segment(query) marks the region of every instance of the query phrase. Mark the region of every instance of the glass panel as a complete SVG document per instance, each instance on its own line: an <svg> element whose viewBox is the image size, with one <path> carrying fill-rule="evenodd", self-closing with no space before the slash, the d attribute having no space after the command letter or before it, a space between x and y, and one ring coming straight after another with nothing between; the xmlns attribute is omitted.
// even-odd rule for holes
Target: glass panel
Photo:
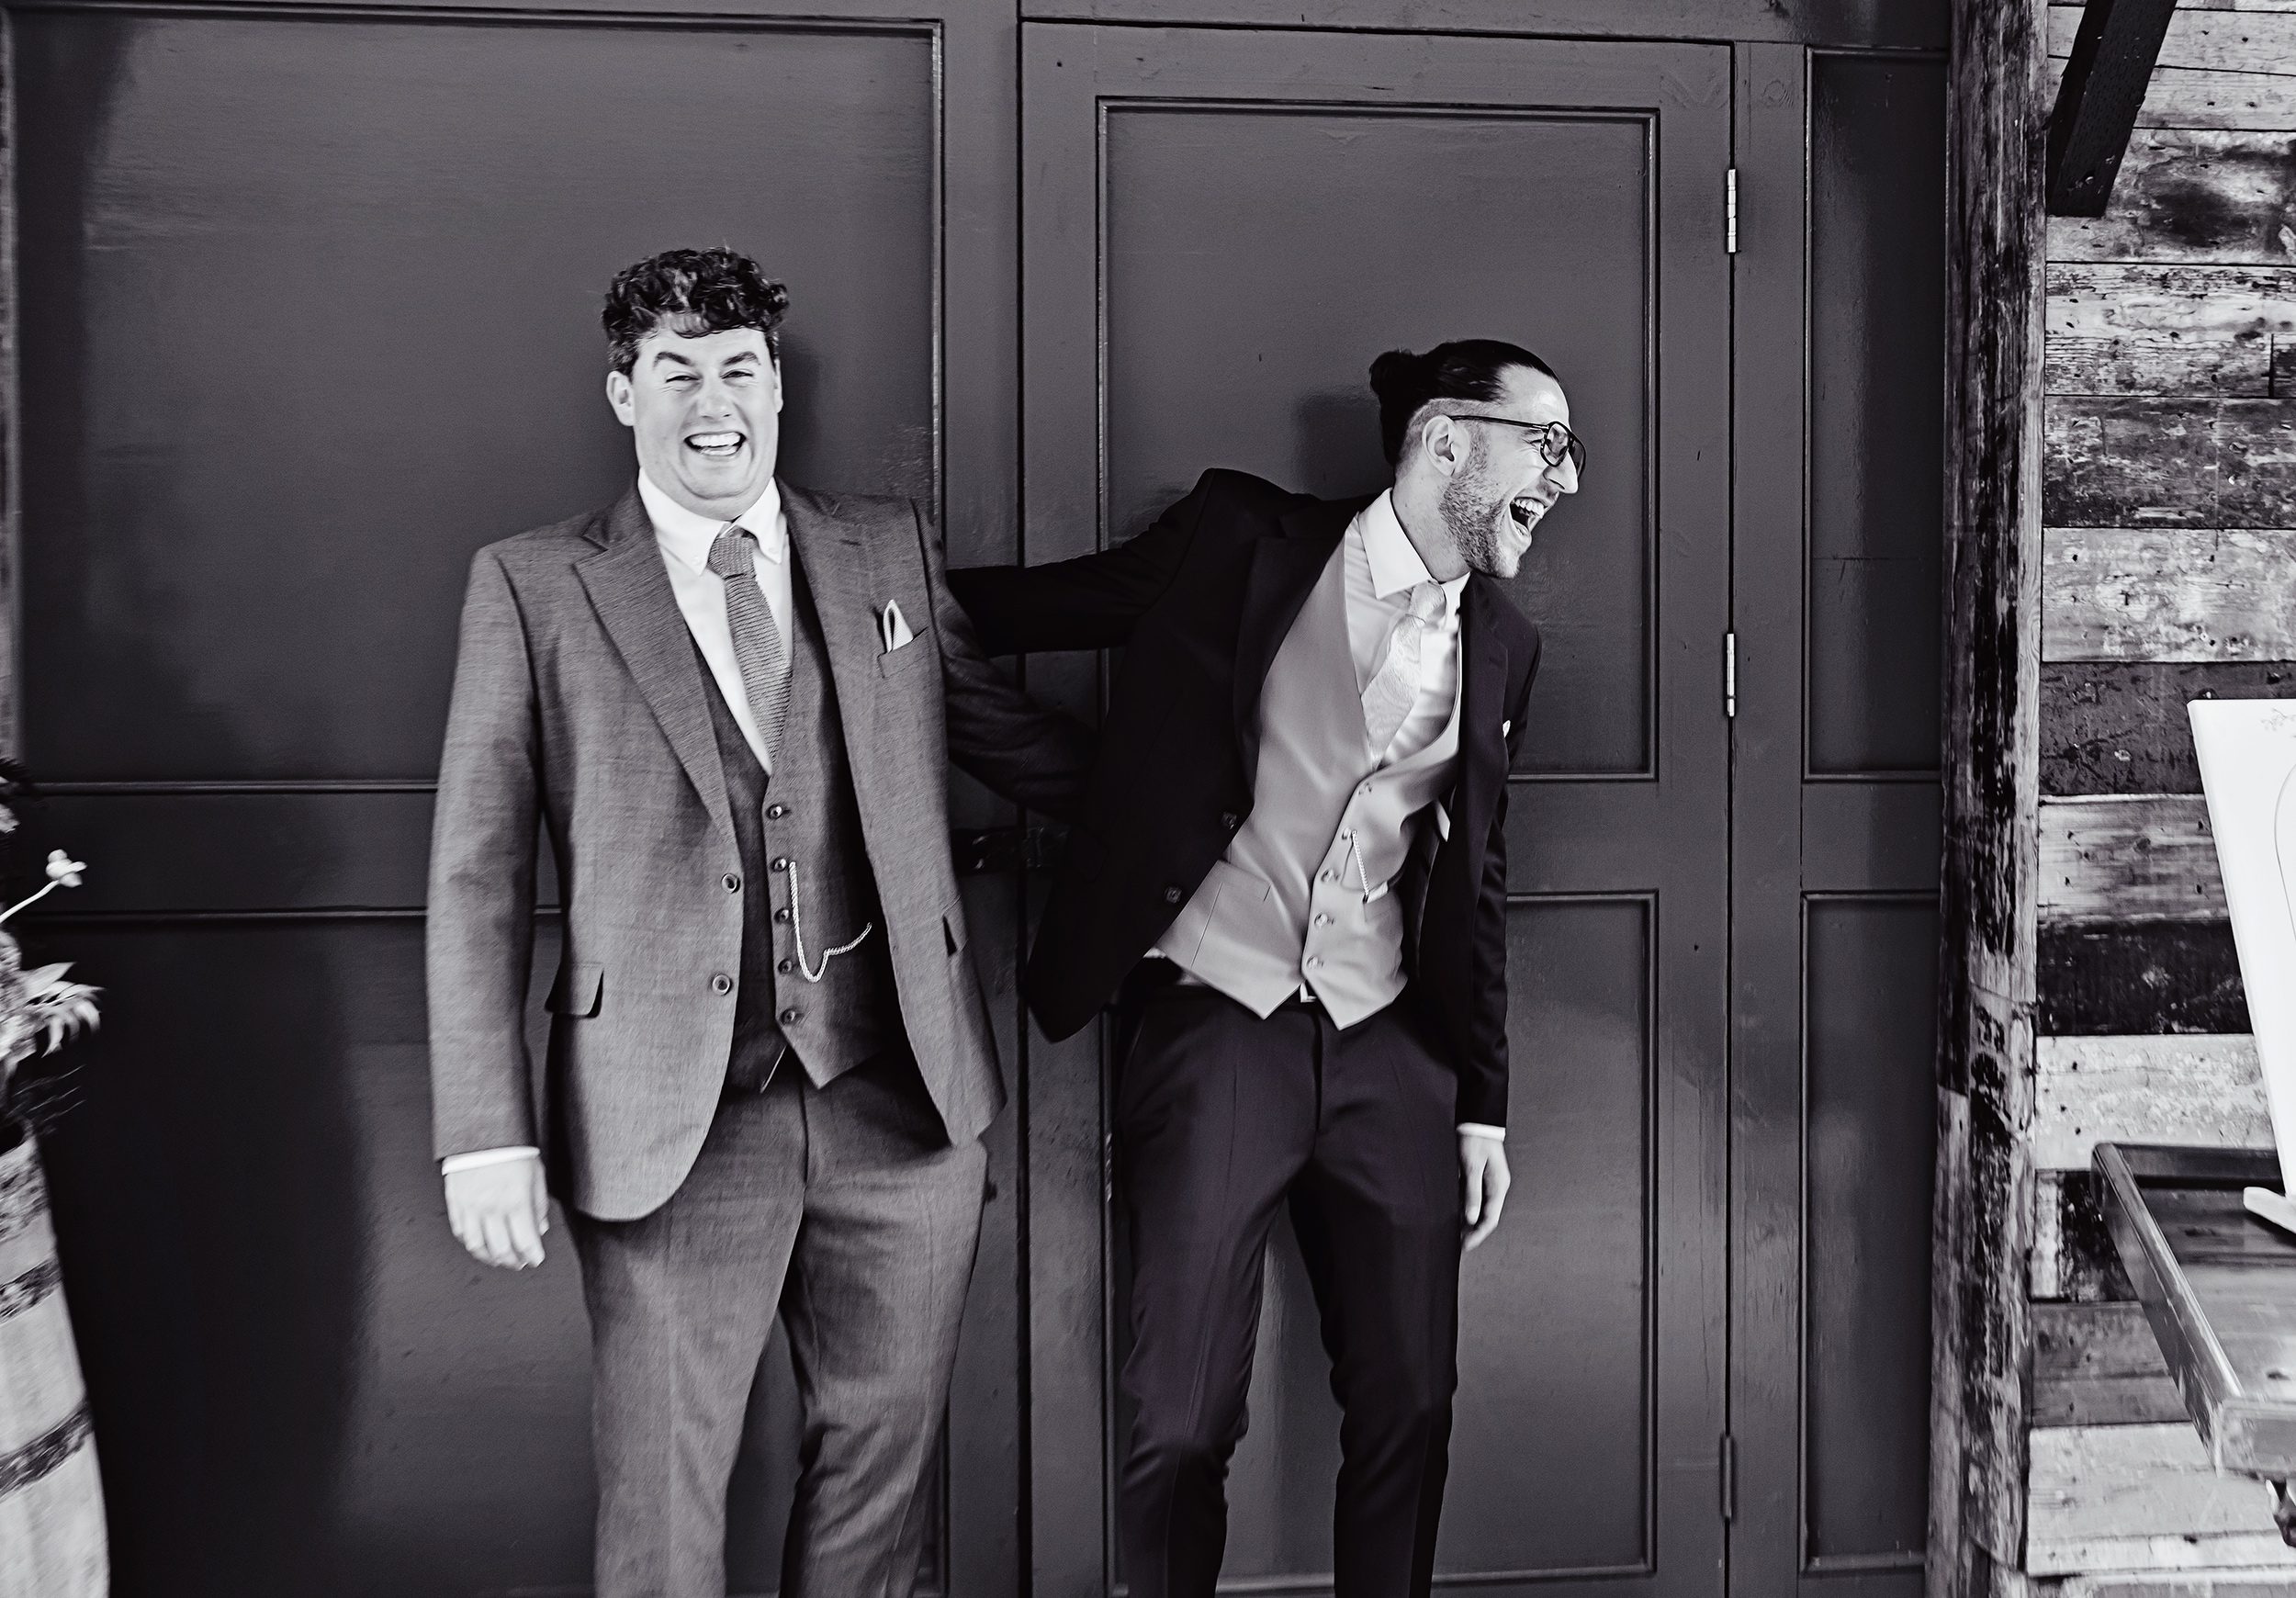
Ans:
<svg viewBox="0 0 2296 1598"><path fill-rule="evenodd" d="M1934 906L1921 902L1826 900L1809 902L1806 913L1807 1096L1806 1513L1811 1558L1919 1553L1926 1546L1930 1320L1929 1281L1938 921Z"/></svg>
<svg viewBox="0 0 2296 1598"><path fill-rule="evenodd" d="M22 294L28 748L47 778L423 777L435 770L467 562L479 544L606 503L633 476L629 441L604 404L598 303L613 271L658 248L726 241L791 282L784 453L790 477L836 490L931 491L935 138L932 44L920 36L46 16L17 27L17 219ZM735 142L697 156L694 127L738 128Z"/></svg>
<svg viewBox="0 0 2296 1598"><path fill-rule="evenodd" d="M1942 517L1942 400L1944 73L1942 63L1817 54L1811 85L1810 342L1808 648L1808 758L1812 772L1929 771L1938 768Z"/></svg>
<svg viewBox="0 0 2296 1598"><path fill-rule="evenodd" d="M1289 489L1331 497L1374 492L1388 483L1366 371L1379 353L1474 335L1508 339L1542 354L1562 377L1593 458L1583 492L1552 515L1512 588L1548 639L1523 771L1631 774L1649 769L1649 512L1645 478L1649 391L1647 125L1638 119L1525 115L1118 108L1106 132L1108 536L1132 535L1212 466L1251 470ZM1465 234L1473 247L1430 247Z"/></svg>

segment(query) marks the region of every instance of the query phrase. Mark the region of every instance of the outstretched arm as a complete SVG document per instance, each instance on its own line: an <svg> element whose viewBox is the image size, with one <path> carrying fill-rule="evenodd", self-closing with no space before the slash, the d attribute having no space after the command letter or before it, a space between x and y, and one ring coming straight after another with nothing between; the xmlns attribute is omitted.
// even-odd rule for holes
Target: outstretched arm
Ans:
<svg viewBox="0 0 2296 1598"><path fill-rule="evenodd" d="M1133 624L1165 591L1177 571L1210 493L1208 478L1137 536L1110 549L1042 566L967 568L949 572L949 587L974 623L981 647L989 654L1117 647L1128 642Z"/></svg>
<svg viewBox="0 0 2296 1598"><path fill-rule="evenodd" d="M1062 820L1075 819L1096 752L1093 736L1079 721L1030 699L986 658L967 612L952 597L941 539L921 507L912 505L932 599L934 626L942 662L947 741L952 761L1004 797Z"/></svg>

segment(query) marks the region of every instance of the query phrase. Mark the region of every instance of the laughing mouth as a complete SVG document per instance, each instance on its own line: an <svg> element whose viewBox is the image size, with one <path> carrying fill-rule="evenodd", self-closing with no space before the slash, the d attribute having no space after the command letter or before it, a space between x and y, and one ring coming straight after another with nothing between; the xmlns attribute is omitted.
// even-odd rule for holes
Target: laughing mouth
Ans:
<svg viewBox="0 0 2296 1598"><path fill-rule="evenodd" d="M1529 535L1546 507L1532 496L1525 495L1515 498L1509 504L1510 514L1518 529Z"/></svg>
<svg viewBox="0 0 2296 1598"><path fill-rule="evenodd" d="M738 453L745 441L745 435L738 432L716 432L690 434L684 441L687 446L709 458L728 459Z"/></svg>

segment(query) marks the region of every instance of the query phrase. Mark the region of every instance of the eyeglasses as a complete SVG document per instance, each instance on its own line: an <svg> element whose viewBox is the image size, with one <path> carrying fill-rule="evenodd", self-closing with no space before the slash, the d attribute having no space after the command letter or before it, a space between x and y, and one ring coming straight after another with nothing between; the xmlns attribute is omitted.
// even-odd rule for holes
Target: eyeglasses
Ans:
<svg viewBox="0 0 2296 1598"><path fill-rule="evenodd" d="M1576 471L1583 474L1586 467L1587 451L1581 439L1561 422L1532 422L1489 415L1441 413L1456 422L1479 421L1523 430L1534 435L1543 457L1549 466L1559 465L1568 456Z"/></svg>

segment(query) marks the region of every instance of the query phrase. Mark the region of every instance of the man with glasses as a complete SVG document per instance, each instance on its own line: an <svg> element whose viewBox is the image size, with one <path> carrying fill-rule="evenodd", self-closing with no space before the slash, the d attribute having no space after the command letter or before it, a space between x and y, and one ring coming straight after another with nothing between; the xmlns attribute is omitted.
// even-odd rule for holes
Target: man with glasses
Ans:
<svg viewBox="0 0 2296 1598"><path fill-rule="evenodd" d="M1222 1561L1227 1463L1243 1434L1266 1239L1279 1206L1288 1206L1310 1271L1344 1415L1334 1563L1337 1598L1427 1592L1446 1470L1456 1368L1458 1259L1497 1226L1506 1194L1505 776L1524 737L1539 635L1502 593L1554 503L1577 489L1586 456L1552 368L1514 343L1472 339L1380 356L1370 370L1393 487L1367 501L1324 502L1233 471L1212 471L1141 535L1112 550L1046 567L951 571L951 585L990 651L1125 648L1085 804L1028 964L1029 1002L1051 1037L1075 1033L1120 990L1120 1074L1113 1113L1119 1214L1130 1244L1131 1346L1121 1379L1136 1408L1119 1505L1125 1577L1135 1598L1210 1598Z"/></svg>

